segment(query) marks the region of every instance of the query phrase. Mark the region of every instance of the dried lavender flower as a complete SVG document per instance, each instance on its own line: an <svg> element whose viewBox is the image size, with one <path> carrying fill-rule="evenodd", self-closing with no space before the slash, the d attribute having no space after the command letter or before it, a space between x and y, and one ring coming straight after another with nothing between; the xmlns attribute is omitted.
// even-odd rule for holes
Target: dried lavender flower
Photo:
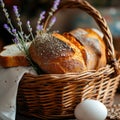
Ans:
<svg viewBox="0 0 120 120"><path fill-rule="evenodd" d="M37 31L42 31L43 29L43 25L37 25Z"/></svg>
<svg viewBox="0 0 120 120"><path fill-rule="evenodd" d="M42 20L46 17L44 16L46 12L47 11L42 11L40 15L40 20Z"/></svg>
<svg viewBox="0 0 120 120"><path fill-rule="evenodd" d="M15 35L16 33L16 29L12 29L12 31Z"/></svg>
<svg viewBox="0 0 120 120"><path fill-rule="evenodd" d="M32 30L30 23L30 21L27 21L27 27L29 32L33 31Z"/></svg>
<svg viewBox="0 0 120 120"><path fill-rule="evenodd" d="M13 33L11 28L10 28L8 24L4 24L3 26L10 34L14 36L14 33Z"/></svg>
<svg viewBox="0 0 120 120"><path fill-rule="evenodd" d="M5 5L3 1L4 0L0 0L0 3L4 13L7 20L8 24L4 24L4 28L8 30L8 32L14 36L14 37L19 41L14 43L20 43L22 47L19 49L24 52L25 52L26 56L28 56L28 51L25 45L26 39L24 36L21 24L22 24L20 20L20 13L19 15L17 6L13 6L13 9L16 16L17 18L19 28L20 26L20 31L17 31L12 24L11 19L9 17L9 12L8 14L6 7L5 9Z"/></svg>
<svg viewBox="0 0 120 120"><path fill-rule="evenodd" d="M16 38L14 38L13 41L16 45L17 44L19 43L19 40Z"/></svg>
<svg viewBox="0 0 120 120"><path fill-rule="evenodd" d="M44 25L41 25L41 21L45 18L45 13L47 12L43 11L42 11L39 16L39 18L37 22L36 31L37 34L37 31L40 31L44 28L42 26Z"/></svg>
<svg viewBox="0 0 120 120"><path fill-rule="evenodd" d="M59 3L60 5L60 0L55 0L52 8L52 11L56 11L58 8Z"/></svg>
<svg viewBox="0 0 120 120"><path fill-rule="evenodd" d="M20 15L18 11L18 7L14 5L13 8L14 12L16 16L16 17L20 17Z"/></svg>
<svg viewBox="0 0 120 120"><path fill-rule="evenodd" d="M48 26L47 31L49 31L56 21L56 17L53 17L50 22L49 24L49 28Z"/></svg>
<svg viewBox="0 0 120 120"><path fill-rule="evenodd" d="M47 28L47 24L48 26L49 20L52 18L50 17L54 15L53 14L58 8L59 3L60 5L60 0L55 0L52 8L51 7L51 11L50 11L48 16L44 24L44 28L43 26L44 32ZM49 29L49 28L48 27L48 29Z"/></svg>
<svg viewBox="0 0 120 120"><path fill-rule="evenodd" d="M6 24L4 24L4 28L9 31L11 31L10 27Z"/></svg>
<svg viewBox="0 0 120 120"><path fill-rule="evenodd" d="M30 21L27 21L27 25L28 31L29 31L32 38L33 41L34 39L34 37L32 32L32 28L30 24Z"/></svg>
<svg viewBox="0 0 120 120"><path fill-rule="evenodd" d="M9 15L6 8L5 9L5 5L3 1L4 0L0 0L0 4L4 13L5 17L6 17L7 21L11 28L14 28L11 22L11 18L10 20Z"/></svg>
<svg viewBox="0 0 120 120"><path fill-rule="evenodd" d="M22 25L22 23L20 19L20 15L18 9L18 7L14 5L13 8L13 10L16 16L18 26L19 26L21 33L22 34L23 34Z"/></svg>
<svg viewBox="0 0 120 120"><path fill-rule="evenodd" d="M53 17L51 20L50 24L53 25L56 21L56 17Z"/></svg>

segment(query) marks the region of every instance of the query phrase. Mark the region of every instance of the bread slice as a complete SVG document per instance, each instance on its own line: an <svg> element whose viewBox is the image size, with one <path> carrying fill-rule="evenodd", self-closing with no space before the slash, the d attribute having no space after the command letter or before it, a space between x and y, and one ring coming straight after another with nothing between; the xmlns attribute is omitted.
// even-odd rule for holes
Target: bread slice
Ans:
<svg viewBox="0 0 120 120"><path fill-rule="evenodd" d="M5 67L10 67L25 66L29 66L29 63L24 53L25 52L20 51L20 50L17 46L16 44L12 44L10 45L4 46L2 51L0 53L0 66ZM29 42L25 45L29 46L31 43Z"/></svg>

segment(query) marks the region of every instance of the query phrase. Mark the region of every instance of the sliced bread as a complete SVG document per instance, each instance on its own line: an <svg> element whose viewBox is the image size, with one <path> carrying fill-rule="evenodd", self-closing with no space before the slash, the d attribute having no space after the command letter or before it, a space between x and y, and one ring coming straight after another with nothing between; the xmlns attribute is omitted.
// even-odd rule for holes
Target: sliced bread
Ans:
<svg viewBox="0 0 120 120"><path fill-rule="evenodd" d="M24 53L25 52L20 51L20 50L17 46L16 44L13 44L5 46L4 45L3 49L0 53L0 66L5 67L10 67L25 66L29 66L29 63ZM30 42L25 45L29 46L31 43Z"/></svg>

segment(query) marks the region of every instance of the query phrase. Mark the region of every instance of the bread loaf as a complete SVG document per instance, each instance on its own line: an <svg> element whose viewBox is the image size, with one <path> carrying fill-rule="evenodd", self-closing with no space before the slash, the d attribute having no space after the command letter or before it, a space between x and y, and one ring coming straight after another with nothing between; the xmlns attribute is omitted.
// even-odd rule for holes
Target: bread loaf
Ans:
<svg viewBox="0 0 120 120"><path fill-rule="evenodd" d="M46 33L44 33L40 36L36 37L35 41L32 43L29 50L32 60L39 65L40 68L47 73L63 73L76 72L80 72L92 69L97 69L101 67L106 65L106 61L105 46L104 42L102 39L97 33L90 29L78 29L65 34L61 35L57 33L50 34Z"/></svg>
<svg viewBox="0 0 120 120"><path fill-rule="evenodd" d="M3 49L0 54L0 66L5 67L11 67L22 66L26 66L30 65L25 55L22 51L20 51L16 44L13 44L5 46L4 45ZM30 44L32 43L28 43L26 44Z"/></svg>
<svg viewBox="0 0 120 120"><path fill-rule="evenodd" d="M70 36L72 35L78 42L84 46L86 55L86 65L88 70L93 69L97 69L106 65L106 51L105 51L106 49L105 44L103 40L100 36L96 30L97 29L84 29L78 28L68 33L64 33L64 36L69 39L69 35Z"/></svg>
<svg viewBox="0 0 120 120"><path fill-rule="evenodd" d="M84 61L85 61L83 56L85 55L84 53L85 51L83 47L76 41L74 39L70 41L63 36L59 34L55 33L51 35L51 34L44 33L43 37L39 36L31 45L29 50L30 52L31 57L33 60L33 61L37 63L41 69L47 73L61 73L72 72L76 72L86 70L86 66ZM79 44L78 45L78 46L75 45Z"/></svg>

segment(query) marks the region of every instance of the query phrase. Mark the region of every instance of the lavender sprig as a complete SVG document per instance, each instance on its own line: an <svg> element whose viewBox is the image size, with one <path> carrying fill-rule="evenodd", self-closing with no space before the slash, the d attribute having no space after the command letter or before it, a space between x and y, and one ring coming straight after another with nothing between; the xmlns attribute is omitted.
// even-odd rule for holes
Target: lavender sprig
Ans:
<svg viewBox="0 0 120 120"><path fill-rule="evenodd" d="M37 25L37 31L42 31L43 29L43 25Z"/></svg>
<svg viewBox="0 0 120 120"><path fill-rule="evenodd" d="M15 37L18 38L20 44L21 42L22 46L20 47L19 48L24 50L27 55L28 55L28 51L26 45L26 43L24 43L28 41L28 38L26 36L28 35L24 35L24 33L22 27L22 23L20 19L20 15L18 9L18 7L14 5L13 8L13 10L16 16L18 27L19 25L20 31L18 31L18 35ZM26 40L26 38L27 38L27 39Z"/></svg>
<svg viewBox="0 0 120 120"><path fill-rule="evenodd" d="M12 39L15 44L18 44L19 42L20 41L16 38L15 38L13 39Z"/></svg>
<svg viewBox="0 0 120 120"><path fill-rule="evenodd" d="M7 25L9 24L5 24L3 25L6 30L12 35L14 36L14 33L13 35L11 28Z"/></svg>
<svg viewBox="0 0 120 120"><path fill-rule="evenodd" d="M11 22L11 18L10 20L9 15L6 8L5 9L5 5L3 1L4 0L0 0L1 5L3 9L3 11L7 20L7 21L10 26L10 27L6 24L4 24L4 28L8 30L9 33L15 37L18 37L19 38L17 33L12 31L16 30L15 29L12 24Z"/></svg>
<svg viewBox="0 0 120 120"><path fill-rule="evenodd" d="M25 50L26 49L25 46L26 48L25 44L25 40L27 43L28 39L27 35L24 35L24 33L22 27L22 23L20 19L20 15L18 9L18 7L14 5L13 8L13 10L16 16L18 27L19 25L20 31L18 31L20 39L20 43L23 44L23 49Z"/></svg>
<svg viewBox="0 0 120 120"><path fill-rule="evenodd" d="M14 29L13 24L12 26L11 19L9 17L9 15L6 8L5 9L5 5L3 1L4 0L0 0L0 4L4 13L7 20L7 22L10 26L13 30Z"/></svg>
<svg viewBox="0 0 120 120"><path fill-rule="evenodd" d="M32 32L32 28L30 24L30 21L27 21L27 25L28 31L29 31L32 38L33 41L35 39Z"/></svg>
<svg viewBox="0 0 120 120"><path fill-rule="evenodd" d="M47 12L43 11L42 11L39 16L39 18L37 22L36 31L37 33L37 31L41 31L43 29L43 25L41 23L42 20L45 19L45 13Z"/></svg>
<svg viewBox="0 0 120 120"><path fill-rule="evenodd" d="M9 33L14 36L13 42L17 45L20 50L21 51L25 53L27 60L28 58L30 62L31 62L29 58L29 54L27 45L26 44L27 40L29 39L29 35L24 35L24 33L22 27L22 23L20 19L20 14L19 14L17 6L13 6L13 10L15 14L17 19L17 23L20 29L20 31L17 31L12 24L11 20L9 16L9 12L8 14L6 7L5 9L5 5L3 1L4 0L0 0L0 4L2 8L4 13L7 20L7 23L9 24L4 24L4 28L8 30Z"/></svg>
<svg viewBox="0 0 120 120"><path fill-rule="evenodd" d="M21 36L21 34L18 34L16 30L17 29L12 29L6 24L4 24L4 28L12 35L14 36L13 42L17 45L20 50L24 52L26 51L27 51L25 44L25 42L20 38ZM20 45L21 42L22 45ZM27 53L28 52L26 52L26 53Z"/></svg>
<svg viewBox="0 0 120 120"><path fill-rule="evenodd" d="M49 31L56 21L56 17L53 17L51 20L49 25L47 29L45 30Z"/></svg>
<svg viewBox="0 0 120 120"><path fill-rule="evenodd" d="M23 31L22 27L22 23L20 19L20 15L18 9L18 7L14 5L13 8L13 10L16 16L18 26L19 26L21 34L23 35L24 34Z"/></svg>
<svg viewBox="0 0 120 120"><path fill-rule="evenodd" d="M16 37L16 29L12 29L7 25L9 24L4 24L4 28L12 35L15 37Z"/></svg>
<svg viewBox="0 0 120 120"><path fill-rule="evenodd" d="M58 8L59 3L60 5L60 0L55 0L52 8L51 9L54 13Z"/></svg>
<svg viewBox="0 0 120 120"><path fill-rule="evenodd" d="M45 21L43 29L44 29L45 32L47 27L47 26L51 17L56 10L58 9L58 5L60 4L60 0L55 0L52 8L51 7L51 11L50 11L46 21Z"/></svg>
<svg viewBox="0 0 120 120"><path fill-rule="evenodd" d="M9 24L4 24L4 28L12 35L15 37L18 37L19 39L18 33L17 35L16 29L12 29L7 25Z"/></svg>
<svg viewBox="0 0 120 120"><path fill-rule="evenodd" d="M14 34L14 38L13 42L17 45L20 50L26 53L26 55L28 55L25 43L23 39L22 40L23 36L18 32L18 34L16 29L12 29L12 33Z"/></svg>

